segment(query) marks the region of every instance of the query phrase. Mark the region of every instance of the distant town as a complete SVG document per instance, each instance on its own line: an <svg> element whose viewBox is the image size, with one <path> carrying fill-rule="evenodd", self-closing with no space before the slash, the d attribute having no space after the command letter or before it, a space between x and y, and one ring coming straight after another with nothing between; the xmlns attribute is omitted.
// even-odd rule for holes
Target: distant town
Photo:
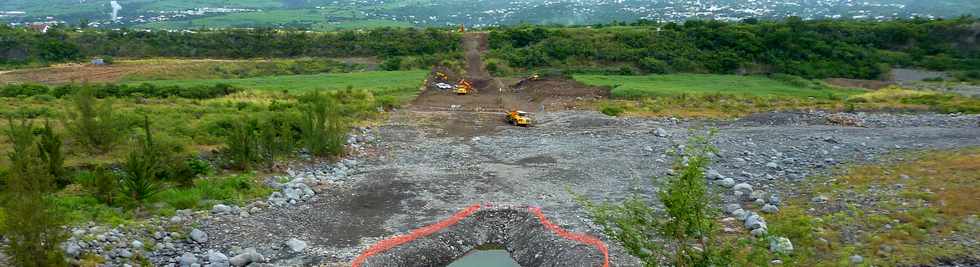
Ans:
<svg viewBox="0 0 980 267"><path fill-rule="evenodd" d="M512 1L482 0L462 2L454 1L435 1L422 4L394 4L379 0L363 0L350 3L340 3L336 0L329 5L318 5L298 8L310 12L322 12L323 24L338 20L328 11L344 10L342 19L354 19L396 22L418 26L440 26L464 24L473 27L486 27L524 23L545 24L591 24L624 21L647 20L661 22L676 22L691 19L706 19L726 21L737 21L747 18L776 19L794 16L807 20L826 19L883 20L912 18L937 18L943 15L919 11L899 3L886 4L851 0L822 0L805 2L785 0L716 1L684 0L652 1L642 0L608 0L586 1L578 0ZM263 13L271 9L214 6L172 10L142 10L116 14L125 7L112 0L110 5L105 5L104 15L68 19L56 16L33 16L30 12L15 10L0 10L0 20L14 27L37 24L53 25L66 23L76 25L83 23L92 28L139 28L156 23L190 21L201 18L226 16L237 13ZM264 23L260 20L253 23L265 27L290 27L280 23Z"/></svg>

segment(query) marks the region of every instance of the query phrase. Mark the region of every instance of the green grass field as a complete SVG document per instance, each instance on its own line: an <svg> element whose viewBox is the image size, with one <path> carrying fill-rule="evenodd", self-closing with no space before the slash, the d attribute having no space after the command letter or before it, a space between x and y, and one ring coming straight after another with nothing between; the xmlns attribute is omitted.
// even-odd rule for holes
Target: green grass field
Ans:
<svg viewBox="0 0 980 267"><path fill-rule="evenodd" d="M705 74L671 74L667 75L629 76L594 75L575 75L574 79L589 85L611 87L613 96L619 98L635 98L684 94L725 94L759 96L804 97L826 98L859 94L862 90L820 88L796 86L762 76L713 75Z"/></svg>
<svg viewBox="0 0 980 267"><path fill-rule="evenodd" d="M316 89L331 90L345 89L349 86L358 89L364 89L372 91L382 91L399 90L407 88L417 89L425 78L426 71L418 70L410 71L385 71L327 74L274 76L239 79L176 80L134 81L129 84L150 83L156 85L169 85L186 86L209 85L224 83L252 90L269 91L280 91L285 90L293 92L311 91Z"/></svg>

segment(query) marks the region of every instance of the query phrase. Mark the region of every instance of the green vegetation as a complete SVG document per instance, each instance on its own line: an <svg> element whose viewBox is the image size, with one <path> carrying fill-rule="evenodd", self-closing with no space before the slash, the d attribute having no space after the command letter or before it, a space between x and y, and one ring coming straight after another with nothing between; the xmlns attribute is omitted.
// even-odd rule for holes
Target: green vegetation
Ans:
<svg viewBox="0 0 980 267"><path fill-rule="evenodd" d="M52 157L44 157L44 144L39 144L34 135L34 126L30 121L24 120L16 123L10 119L7 132L8 141L14 146L8 155L11 165L3 179L5 183L0 206L3 210L0 231L8 241L4 249L10 263L19 266L61 266L65 264L59 244L67 237L62 226L66 221L57 213L50 193L55 190L55 178L47 167L54 162L45 162Z"/></svg>
<svg viewBox="0 0 980 267"><path fill-rule="evenodd" d="M0 67L7 67L77 61L81 59L103 56L110 56L118 58L213 58L226 59L330 57L375 57L382 58L402 56L431 56L450 55L459 52L460 35L439 29L391 28L379 28L366 31L349 30L334 32L283 31L270 29L201 31L195 33L160 31L74 31L70 29L55 28L44 34L21 28L13 28L3 25L0 30L4 45L0 47L0 54L14 56L0 57Z"/></svg>
<svg viewBox="0 0 980 267"><path fill-rule="evenodd" d="M714 75L708 74L671 74L667 75L630 76L612 75L574 75L574 79L589 85L611 87L613 97L628 99L637 99L645 97L668 96L683 94L696 95L723 94L768 97L798 97L803 98L810 97L826 99L857 94L864 91L812 86L809 80L802 80L803 86L761 76Z"/></svg>
<svg viewBox="0 0 980 267"><path fill-rule="evenodd" d="M660 259L666 258L671 266L737 266L746 265L745 259L732 257L737 250L752 249L747 243L723 239L718 232L717 221L718 211L711 207L712 198L708 196L704 172L710 164L709 154L716 150L710 143L711 133L704 135L696 135L690 139L682 154L678 155L674 167L679 175L666 178L666 185L657 196L664 206L664 211L658 211L650 201L650 196L633 195L621 203L604 203L596 204L579 197L579 202L586 206L595 222L603 227L606 234L622 243L629 253L643 260L646 266L657 266L661 264ZM653 184L659 184L659 179L652 179ZM658 237L665 238L667 245L662 241Z"/></svg>
<svg viewBox="0 0 980 267"><path fill-rule="evenodd" d="M892 66L909 66L940 70L980 69L980 49L961 42L961 38L972 36L977 18L966 17L950 20L903 20L879 22L827 20L805 21L791 16L783 22L750 20L740 23L690 20L682 24L672 23L660 24L647 21L636 22L629 26L601 27L550 27L525 25L496 29L490 32L491 57L505 60L512 67L531 69L547 67L564 69L571 73L629 74L639 71L650 73L704 73L723 74L746 73L784 73L810 78L838 77L872 79L884 78Z"/></svg>
<svg viewBox="0 0 980 267"><path fill-rule="evenodd" d="M789 200L779 214L768 219L771 233L786 236L793 240L797 249L786 262L794 266L839 266L848 264L850 255L861 255L864 259L863 266L916 266L937 264L937 259L954 259L971 256L974 251L955 242L946 241L961 238L973 238L980 235L976 214L976 197L980 192L980 149L967 149L954 151L933 151L896 155L889 163L853 166L836 177L816 177L803 185L812 185L798 190L801 194ZM813 196L826 196L830 203L822 204L809 202Z"/></svg>

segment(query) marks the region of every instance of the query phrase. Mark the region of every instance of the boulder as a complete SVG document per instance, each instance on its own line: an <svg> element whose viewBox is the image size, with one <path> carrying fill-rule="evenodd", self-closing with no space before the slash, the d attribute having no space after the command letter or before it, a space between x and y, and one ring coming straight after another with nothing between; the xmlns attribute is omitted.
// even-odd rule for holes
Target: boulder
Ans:
<svg viewBox="0 0 980 267"><path fill-rule="evenodd" d="M189 267L194 264L197 264L197 258L194 254L189 252L185 252L179 259L178 261L180 266L183 267Z"/></svg>
<svg viewBox="0 0 980 267"><path fill-rule="evenodd" d="M789 239L784 237L777 237L770 240L770 251L778 253L789 254L794 250L793 245Z"/></svg>
<svg viewBox="0 0 980 267"><path fill-rule="evenodd" d="M189 236L194 242L203 243L207 242L208 240L208 236L205 232L195 228L191 231Z"/></svg>
<svg viewBox="0 0 980 267"><path fill-rule="evenodd" d="M740 183L733 186L733 190L745 193L745 194L749 194L753 191L753 187L750 184L746 183Z"/></svg>
<svg viewBox="0 0 980 267"><path fill-rule="evenodd" d="M239 267L241 266L245 266L252 263L264 261L263 256L257 252L254 248L247 248L241 253L231 258L228 262L233 266Z"/></svg>
<svg viewBox="0 0 980 267"><path fill-rule="evenodd" d="M301 252L306 249L307 245L304 241L296 239L297 238L291 238L285 243L287 247L289 247L292 252Z"/></svg>
<svg viewBox="0 0 980 267"><path fill-rule="evenodd" d="M229 259L227 256L220 252L212 250L208 250L208 258L211 267L228 267L230 264Z"/></svg>
<svg viewBox="0 0 980 267"><path fill-rule="evenodd" d="M719 183L720 185L725 187L728 188L732 188L736 183L734 179L732 178L724 178L719 181Z"/></svg>
<svg viewBox="0 0 980 267"><path fill-rule="evenodd" d="M741 208L738 204L732 203L731 204L727 204L725 207L725 212L731 214L735 211L741 209Z"/></svg>
<svg viewBox="0 0 980 267"><path fill-rule="evenodd" d="M775 206L770 204L765 204L761 210L763 212L773 214L771 213L776 213L779 211L778 207Z"/></svg>
<svg viewBox="0 0 980 267"><path fill-rule="evenodd" d="M211 211L212 215L221 215L228 214L232 212L232 208L226 205L220 204L216 204L218 205L214 205Z"/></svg>

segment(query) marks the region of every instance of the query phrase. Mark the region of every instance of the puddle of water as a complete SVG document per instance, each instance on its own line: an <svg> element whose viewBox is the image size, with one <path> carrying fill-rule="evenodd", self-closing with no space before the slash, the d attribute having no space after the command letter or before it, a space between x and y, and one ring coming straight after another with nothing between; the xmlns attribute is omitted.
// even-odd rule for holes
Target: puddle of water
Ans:
<svg viewBox="0 0 980 267"><path fill-rule="evenodd" d="M449 264L448 267L521 267L518 263L510 257L510 255L506 250L498 249L494 249L482 250L478 249L469 252L462 257Z"/></svg>

